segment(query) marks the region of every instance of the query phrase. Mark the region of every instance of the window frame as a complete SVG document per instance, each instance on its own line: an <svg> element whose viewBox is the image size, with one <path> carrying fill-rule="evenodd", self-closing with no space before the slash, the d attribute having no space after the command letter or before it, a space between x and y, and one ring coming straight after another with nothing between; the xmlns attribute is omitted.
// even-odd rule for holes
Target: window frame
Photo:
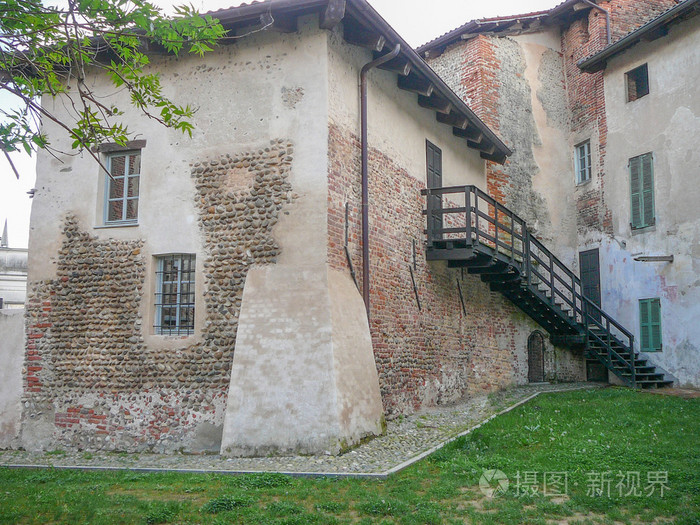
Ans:
<svg viewBox="0 0 700 525"><path fill-rule="evenodd" d="M630 70L625 73L625 79L626 101L627 103L636 101L646 96L650 93L650 87L648 69L648 63L644 63ZM646 89L641 95L637 92L640 84L639 81L642 77L644 80ZM630 87L633 82L634 84L634 92L633 97ZM641 75L643 72L643 77Z"/></svg>
<svg viewBox="0 0 700 525"><path fill-rule="evenodd" d="M659 297L638 299L639 309L640 345L640 350L644 352L659 352L663 351L661 313L661 302ZM658 341L655 341L654 330L655 325L657 327ZM652 320L655 312L658 321ZM643 322L646 314L647 323Z"/></svg>
<svg viewBox="0 0 700 525"><path fill-rule="evenodd" d="M655 158L653 152L648 152L643 154L632 157L628 160L628 166L630 193L630 226L632 231L642 230L646 228L650 228L656 224L655 205L654 170ZM639 171L640 169L639 181L636 189L634 182L634 167L635 161L639 162ZM639 208L640 223L635 222L635 199ZM648 165L649 167L648 173L644 170L645 164L645 159L649 159ZM645 198L645 192L650 194L648 201ZM648 202L648 209L644 202ZM648 177L648 181L645 181L645 177Z"/></svg>
<svg viewBox="0 0 700 525"><path fill-rule="evenodd" d="M141 177L142 149L131 149L127 150L108 152L105 157L105 162L108 173L105 173L105 180L103 222L104 225L129 225L138 224L139 216L139 202L141 195ZM110 198L113 181L112 168L114 159L118 157L124 157L124 175L116 177L124 180L123 188L121 198ZM122 207L121 214L119 219L109 219L110 203L122 201ZM129 173L130 165L130 159L135 156L139 156L138 167L138 174L133 174ZM126 218L128 211L128 205L129 201L136 201L135 218L131 219ZM130 180L137 180L137 192L135 197L128 197Z"/></svg>
<svg viewBox="0 0 700 525"><path fill-rule="evenodd" d="M195 330L196 274L196 253L173 253L156 256L156 280L155 303L154 330L155 335L176 336L188 336L193 335ZM167 260L177 263L177 270L176 279L164 280L165 274L174 272L164 269ZM175 326L167 326L164 322L164 309L175 309ZM175 296L175 302L167 303L164 299L164 288L166 284L175 284L175 293L167 292L167 295ZM183 324L182 309L191 310L190 318L191 324ZM183 260L188 260L189 270L183 270ZM184 301L182 296L189 296L189 301ZM183 279L184 273L188 273L188 280ZM187 291L183 291L183 285L188 286Z"/></svg>
<svg viewBox="0 0 700 525"><path fill-rule="evenodd" d="M591 143L590 138L574 146L575 176L576 186L584 184L592 180L592 162ZM581 165L581 157L579 153L581 149L587 147L587 152L585 152L584 159L586 162L584 166ZM587 177L582 179L580 176L583 171L587 172Z"/></svg>

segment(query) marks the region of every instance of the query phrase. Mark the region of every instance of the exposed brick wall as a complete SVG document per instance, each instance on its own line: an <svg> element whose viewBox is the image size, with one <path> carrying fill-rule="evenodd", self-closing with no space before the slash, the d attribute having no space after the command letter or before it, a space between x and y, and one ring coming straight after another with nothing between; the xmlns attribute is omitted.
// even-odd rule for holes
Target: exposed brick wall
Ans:
<svg viewBox="0 0 700 525"><path fill-rule="evenodd" d="M448 269L443 262L426 263L423 230L425 226L422 214L424 199L419 192L425 185L401 168L381 152L370 147L369 157L371 300L370 327L384 405L389 417L425 406L452 402L475 391L486 391L512 384L525 382L527 378L526 336L538 326L499 294L492 292L478 277L456 269ZM329 127L329 192L328 199L329 263L333 268L349 271L344 252L345 202L350 203L349 232L349 248L361 287L360 146L358 137L332 123ZM414 273L421 304L419 311L414 294L409 266L413 266L413 240L417 246ZM465 299L466 316L462 310L457 287L458 279ZM575 379L574 374L559 379Z"/></svg>
<svg viewBox="0 0 700 525"><path fill-rule="evenodd" d="M195 201L204 242L203 282L195 286L203 290L206 310L202 342L166 351L146 345L143 337L152 327L144 327L140 314L143 304L145 283L156 276L147 276L142 241L100 240L81 229L75 217L66 218L62 248L58 252L56 278L32 285L27 304L27 345L24 387L23 423L30 435L41 421L55 428L48 440L54 445L88 449L156 450L217 450L229 381L243 287L249 265L273 263L280 252L272 232L283 206L293 199L288 178L293 152L291 143L277 139L263 149L194 163L191 169L196 188Z"/></svg>
<svg viewBox="0 0 700 525"><path fill-rule="evenodd" d="M519 44L512 38L480 35L471 39L453 44L440 57L430 60L430 64L440 75L449 75L446 81L470 106L484 122L500 136L514 152L503 165L487 162L486 192L517 213L533 228L536 224L538 229L535 234L547 242L553 237L547 204L542 195L533 190L533 179L540 171L534 157L533 146L540 144L539 134L533 116L531 97L531 87L525 77L526 64L524 54Z"/></svg>
<svg viewBox="0 0 700 525"><path fill-rule="evenodd" d="M677 4L679 0L609 0L601 5L609 10L611 14L612 41L614 42L620 39L633 30L641 26Z"/></svg>
<svg viewBox="0 0 700 525"><path fill-rule="evenodd" d="M444 53L437 58L429 60L430 65L445 81L491 129L498 132L498 110L499 94L496 73L499 65L493 41L488 37L481 35L467 41L454 44L446 49Z"/></svg>

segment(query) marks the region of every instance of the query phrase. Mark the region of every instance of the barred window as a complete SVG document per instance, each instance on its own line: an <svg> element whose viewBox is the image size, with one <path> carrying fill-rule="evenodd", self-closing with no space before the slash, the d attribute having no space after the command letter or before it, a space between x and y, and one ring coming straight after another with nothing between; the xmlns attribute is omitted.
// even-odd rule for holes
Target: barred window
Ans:
<svg viewBox="0 0 700 525"><path fill-rule="evenodd" d="M188 335L194 333L195 271L195 254L173 254L165 256L158 257L157 266L157 278L155 330L157 334L166 335Z"/></svg>
<svg viewBox="0 0 700 525"><path fill-rule="evenodd" d="M138 218L138 210L141 156L140 151L112 153L107 158L108 169L111 176L106 176L105 223L135 223Z"/></svg>

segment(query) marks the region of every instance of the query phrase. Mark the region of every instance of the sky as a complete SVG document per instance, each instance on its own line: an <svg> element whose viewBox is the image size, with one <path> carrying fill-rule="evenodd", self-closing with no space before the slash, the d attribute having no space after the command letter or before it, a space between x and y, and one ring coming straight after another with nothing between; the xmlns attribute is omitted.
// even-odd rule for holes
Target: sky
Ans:
<svg viewBox="0 0 700 525"><path fill-rule="evenodd" d="M385 19L409 44L416 47L459 26L472 19L524 13L548 9L558 4L560 0L368 0ZM0 233L6 218L8 222L8 232L10 247L27 247L31 201L26 192L35 186L35 160L23 154L13 154L12 158L20 174L18 181L5 157L0 154ZM165 0L157 0L153 2L166 10L170 10L173 4L191 3L202 12L237 6L241 3L234 0L193 0L188 2ZM12 107L14 101L10 96L0 91L0 106L4 109ZM189 103L195 105L197 101L174 101L181 104Z"/></svg>

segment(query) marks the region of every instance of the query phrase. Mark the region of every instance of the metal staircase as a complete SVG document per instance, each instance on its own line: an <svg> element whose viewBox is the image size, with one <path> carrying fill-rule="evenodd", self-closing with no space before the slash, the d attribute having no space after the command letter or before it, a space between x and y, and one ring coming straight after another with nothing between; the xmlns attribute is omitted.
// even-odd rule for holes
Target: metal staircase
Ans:
<svg viewBox="0 0 700 525"><path fill-rule="evenodd" d="M469 274L477 274L494 290L504 295L546 330L555 344L570 346L582 345L588 358L597 360L629 386L645 388L655 388L673 383L642 355L634 351L634 336L614 319L582 294L581 280L528 231L525 221L474 185L424 189L427 205L423 213L427 216L427 248L426 255L428 260L445 260L450 268L465 268Z"/></svg>

